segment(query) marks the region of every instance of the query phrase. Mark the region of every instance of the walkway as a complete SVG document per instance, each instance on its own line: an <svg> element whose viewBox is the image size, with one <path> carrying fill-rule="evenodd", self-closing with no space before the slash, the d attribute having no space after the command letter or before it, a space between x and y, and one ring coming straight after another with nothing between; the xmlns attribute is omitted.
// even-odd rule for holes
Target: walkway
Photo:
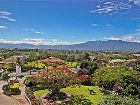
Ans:
<svg viewBox="0 0 140 105"><path fill-rule="evenodd" d="M29 105L29 104L25 97L25 84L24 86L23 82L25 78L21 78L23 79L18 79L20 83L20 87L21 93L20 95L15 95L15 97L21 105Z"/></svg>
<svg viewBox="0 0 140 105"><path fill-rule="evenodd" d="M16 105L18 104L14 101L16 100L14 100L10 97L3 94L2 86L7 83L5 82L0 80L0 105Z"/></svg>

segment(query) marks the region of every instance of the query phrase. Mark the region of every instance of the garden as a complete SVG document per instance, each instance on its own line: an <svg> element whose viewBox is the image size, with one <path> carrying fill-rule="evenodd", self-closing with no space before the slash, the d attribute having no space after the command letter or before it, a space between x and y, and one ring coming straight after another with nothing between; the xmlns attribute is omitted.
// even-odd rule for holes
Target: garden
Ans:
<svg viewBox="0 0 140 105"><path fill-rule="evenodd" d="M33 105L37 105L41 104L46 105L96 105L139 105L140 101L139 100L140 94L139 90L140 86L140 75L139 70L135 70L137 69L131 67L134 63L133 64L129 64L125 66L123 64L119 64L115 66L109 66L109 62L107 62L98 58L93 61L90 60L88 56L86 56L84 60L79 63L75 61L71 61L62 63L55 63L51 64L47 63L42 64L48 68L46 70L42 70L38 75L31 76L26 78L24 82L26 86L26 93L30 100ZM74 72L69 68L75 68L79 65L78 72Z"/></svg>
<svg viewBox="0 0 140 105"><path fill-rule="evenodd" d="M57 104L64 105L62 104L70 105L68 104L79 105L77 104L86 105L98 104L100 100L104 98L104 94L101 92L101 88L100 88L97 86L91 86L81 85L81 82L85 83L85 80L78 77L77 74L74 73L70 71L67 67L68 66L62 66L61 68L59 67L53 67L44 71L37 75L33 76L27 77L24 82L28 91L26 94L28 95L31 100L32 104L33 103L38 103L39 100L42 105L48 105L53 104L53 105ZM90 92L92 89L92 93ZM90 79L91 81L91 78ZM35 101L36 99L36 102Z"/></svg>
<svg viewBox="0 0 140 105"><path fill-rule="evenodd" d="M9 80L10 77L8 72L4 72L2 75L3 80L7 81L7 84L6 84L2 86L2 90L4 91L4 94L9 95L17 95L21 94L20 85L18 80L17 79Z"/></svg>
<svg viewBox="0 0 140 105"><path fill-rule="evenodd" d="M70 88L72 87L62 88L61 91L64 92L68 93L74 96L83 96L83 98L88 100L95 105L97 105L100 101L101 100L103 99L105 95L99 90L102 89L97 86L87 86L81 85L80 87L76 87ZM38 99L39 99L41 95L49 92L49 90L47 89L43 90L39 90L34 92L35 97ZM93 90L97 93L94 95L90 95L90 91L89 93L88 89Z"/></svg>

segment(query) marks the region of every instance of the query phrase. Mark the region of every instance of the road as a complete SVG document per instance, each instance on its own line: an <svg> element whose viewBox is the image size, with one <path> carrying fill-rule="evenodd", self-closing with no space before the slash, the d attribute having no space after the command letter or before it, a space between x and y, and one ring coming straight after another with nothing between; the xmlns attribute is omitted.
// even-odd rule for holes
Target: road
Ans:
<svg viewBox="0 0 140 105"><path fill-rule="evenodd" d="M0 80L0 105L16 105L18 104L14 101L16 100L14 100L10 97L6 95L3 94L2 86L7 83L5 82Z"/></svg>

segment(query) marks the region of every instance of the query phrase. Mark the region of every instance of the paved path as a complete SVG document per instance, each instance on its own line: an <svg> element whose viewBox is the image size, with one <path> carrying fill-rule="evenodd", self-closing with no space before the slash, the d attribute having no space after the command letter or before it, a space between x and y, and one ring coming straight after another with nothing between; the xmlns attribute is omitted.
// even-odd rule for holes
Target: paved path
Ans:
<svg viewBox="0 0 140 105"><path fill-rule="evenodd" d="M25 78L25 77L21 79L17 79L19 80L21 93L20 95L15 95L15 97L21 105L29 105L29 104L25 97L25 84L24 86L23 82Z"/></svg>
<svg viewBox="0 0 140 105"><path fill-rule="evenodd" d="M0 81L0 105L17 105L17 103L10 97L3 94L2 86L7 83L3 81Z"/></svg>
<svg viewBox="0 0 140 105"><path fill-rule="evenodd" d="M0 105L17 105L17 102L10 97L3 94L2 86L7 83L1 80L0 81ZM25 84L24 86L23 82L26 77L27 76L23 77L22 79L17 79L19 80L21 93L20 95L14 95L14 96L20 104L21 105L29 105L29 104L25 97ZM36 74L35 72L34 74Z"/></svg>

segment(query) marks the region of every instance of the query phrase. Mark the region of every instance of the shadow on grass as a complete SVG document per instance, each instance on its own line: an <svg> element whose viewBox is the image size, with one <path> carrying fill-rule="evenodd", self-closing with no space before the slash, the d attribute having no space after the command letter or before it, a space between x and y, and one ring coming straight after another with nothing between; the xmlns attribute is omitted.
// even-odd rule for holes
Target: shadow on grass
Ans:
<svg viewBox="0 0 140 105"><path fill-rule="evenodd" d="M93 105L93 104L90 100L86 99L83 95L75 95L74 97L73 95L71 101L65 102L57 105Z"/></svg>

